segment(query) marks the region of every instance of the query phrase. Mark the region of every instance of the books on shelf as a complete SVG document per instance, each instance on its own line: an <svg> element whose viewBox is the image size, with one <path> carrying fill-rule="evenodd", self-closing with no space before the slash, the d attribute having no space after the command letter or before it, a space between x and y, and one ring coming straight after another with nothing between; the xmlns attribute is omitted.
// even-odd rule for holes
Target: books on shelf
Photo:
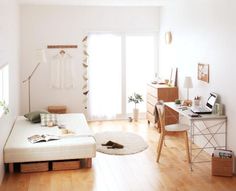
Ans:
<svg viewBox="0 0 236 191"><path fill-rule="evenodd" d="M55 140L59 140L60 138L59 136L44 134L46 135L35 135L28 137L28 141L32 143L46 142Z"/></svg>
<svg viewBox="0 0 236 191"><path fill-rule="evenodd" d="M213 153L214 158L215 157L224 158L232 158L233 156L233 151L231 150L219 149L215 149Z"/></svg>

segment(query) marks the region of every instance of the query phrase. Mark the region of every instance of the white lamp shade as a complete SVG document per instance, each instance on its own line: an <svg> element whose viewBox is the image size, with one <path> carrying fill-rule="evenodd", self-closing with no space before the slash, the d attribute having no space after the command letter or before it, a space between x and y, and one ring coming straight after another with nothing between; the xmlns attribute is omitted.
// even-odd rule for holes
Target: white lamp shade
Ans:
<svg viewBox="0 0 236 191"><path fill-rule="evenodd" d="M186 88L193 88L192 80L190 76L187 76L186 78L185 76L184 85L183 87Z"/></svg>
<svg viewBox="0 0 236 191"><path fill-rule="evenodd" d="M40 63L46 63L47 61L45 53L45 50L43 49L38 49L36 52L36 61Z"/></svg>

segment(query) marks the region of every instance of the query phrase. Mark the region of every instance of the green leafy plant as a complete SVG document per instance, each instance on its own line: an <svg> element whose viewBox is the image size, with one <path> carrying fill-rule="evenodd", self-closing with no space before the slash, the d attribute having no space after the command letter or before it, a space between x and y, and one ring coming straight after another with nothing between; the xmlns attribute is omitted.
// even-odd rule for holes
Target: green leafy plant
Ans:
<svg viewBox="0 0 236 191"><path fill-rule="evenodd" d="M141 95L136 93L133 93L133 95L128 97L128 102L131 103L129 102L134 102L135 106L135 110L136 108L136 104L141 103L139 102L143 102L143 99Z"/></svg>
<svg viewBox="0 0 236 191"><path fill-rule="evenodd" d="M2 108L4 112L4 114L7 114L9 112L9 108L7 106L5 101L0 101L0 108Z"/></svg>

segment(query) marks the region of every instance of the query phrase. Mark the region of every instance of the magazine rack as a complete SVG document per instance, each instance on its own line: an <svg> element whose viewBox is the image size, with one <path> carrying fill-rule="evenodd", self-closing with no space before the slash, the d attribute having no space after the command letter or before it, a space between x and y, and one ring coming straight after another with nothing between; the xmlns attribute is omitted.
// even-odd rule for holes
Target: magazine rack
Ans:
<svg viewBox="0 0 236 191"><path fill-rule="evenodd" d="M229 158L224 158L216 157L212 156L212 175L219 176L233 176L233 158L235 157Z"/></svg>

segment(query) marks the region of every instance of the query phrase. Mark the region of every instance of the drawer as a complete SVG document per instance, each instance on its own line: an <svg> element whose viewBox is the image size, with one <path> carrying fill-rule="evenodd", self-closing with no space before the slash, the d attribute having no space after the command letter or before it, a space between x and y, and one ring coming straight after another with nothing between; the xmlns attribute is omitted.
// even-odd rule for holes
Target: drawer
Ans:
<svg viewBox="0 0 236 191"><path fill-rule="evenodd" d="M80 167L80 161L78 160L74 160L76 161L56 161L52 162L52 169L55 170L68 170L79 169Z"/></svg>
<svg viewBox="0 0 236 191"><path fill-rule="evenodd" d="M176 101L174 100L177 99L178 99L178 88L176 87L172 87L164 86L166 87L160 86L154 87L150 85L147 85L147 95L151 95L153 97L157 99L155 100L162 100L166 102Z"/></svg>
<svg viewBox="0 0 236 191"><path fill-rule="evenodd" d="M157 99L157 88L152 87L148 85L147 88L147 93L151 95Z"/></svg>
<svg viewBox="0 0 236 191"><path fill-rule="evenodd" d="M154 110L155 106L149 103L147 103L147 112L152 113L150 114L154 114Z"/></svg>
<svg viewBox="0 0 236 191"><path fill-rule="evenodd" d="M174 87L172 88L163 88L158 90L158 100L162 100L166 102L176 101L174 100L177 99L178 97L178 89Z"/></svg>
<svg viewBox="0 0 236 191"><path fill-rule="evenodd" d="M154 115L150 114L152 113L147 112L146 116L148 121L153 124L155 124L155 120Z"/></svg>
<svg viewBox="0 0 236 191"><path fill-rule="evenodd" d="M147 103L148 103L154 106L154 104L155 106L157 102L157 98L154 97L149 94L147 96Z"/></svg>
<svg viewBox="0 0 236 191"><path fill-rule="evenodd" d="M32 163L24 163L20 164L20 171L24 173L31 172L42 172L47 171L49 170L49 166L48 162L34 162Z"/></svg>

